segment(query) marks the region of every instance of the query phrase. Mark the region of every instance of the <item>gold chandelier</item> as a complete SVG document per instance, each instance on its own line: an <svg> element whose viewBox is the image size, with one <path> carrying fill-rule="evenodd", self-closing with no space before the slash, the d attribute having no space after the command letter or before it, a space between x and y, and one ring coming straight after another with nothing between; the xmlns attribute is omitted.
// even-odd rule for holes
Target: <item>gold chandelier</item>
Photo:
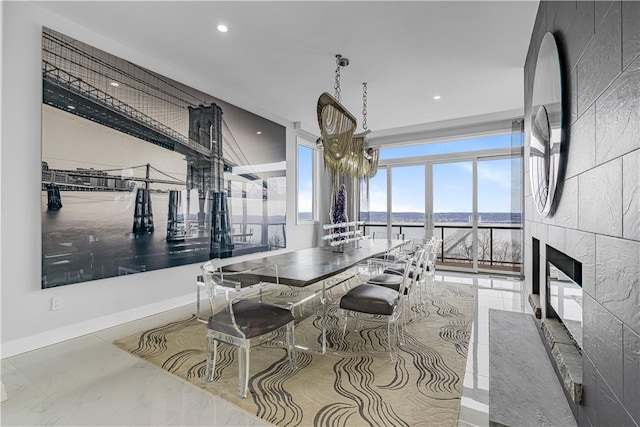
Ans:
<svg viewBox="0 0 640 427"><path fill-rule="evenodd" d="M356 119L340 102L340 70L349 64L349 59L336 54L335 91L335 97L326 92L320 95L317 105L317 117L321 133L321 137L318 143L318 147L322 148L325 167L330 170L333 189L337 190L339 174L359 178L369 178L374 176L377 170L379 154L379 150L368 147L366 136L370 131L367 126L367 82L363 83L363 133L354 135L357 125Z"/></svg>

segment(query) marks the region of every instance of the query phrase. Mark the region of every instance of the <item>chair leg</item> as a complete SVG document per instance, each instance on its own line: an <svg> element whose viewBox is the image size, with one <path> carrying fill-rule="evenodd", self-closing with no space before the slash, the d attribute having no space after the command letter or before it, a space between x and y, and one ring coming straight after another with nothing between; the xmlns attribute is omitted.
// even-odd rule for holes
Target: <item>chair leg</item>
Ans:
<svg viewBox="0 0 640 427"><path fill-rule="evenodd" d="M388 323L388 348L391 360L394 362L397 360L397 352L399 336L398 326L397 322L398 318L394 319L390 319Z"/></svg>
<svg viewBox="0 0 640 427"><path fill-rule="evenodd" d="M238 360L239 382L239 393L241 398L246 398L248 387L249 375L250 347L250 343L247 341L241 345L238 349Z"/></svg>
<svg viewBox="0 0 640 427"><path fill-rule="evenodd" d="M427 290L428 282L428 278L426 273L425 272L422 276L420 283L421 292L420 296L420 300L422 304L425 304L427 300L427 294L428 288Z"/></svg>
<svg viewBox="0 0 640 427"><path fill-rule="evenodd" d="M217 341L213 337L207 336L207 358L206 373L205 377L207 382L212 382L215 373L215 369L217 358Z"/></svg>
<svg viewBox="0 0 640 427"><path fill-rule="evenodd" d="M400 307L401 307L401 311L396 318L396 329L398 337L398 342L405 345L405 338L404 338L406 331L406 313L405 309L406 304L403 302ZM397 324L400 321L400 325Z"/></svg>
<svg viewBox="0 0 640 427"><path fill-rule="evenodd" d="M361 320L359 316L356 315L355 318L355 322L354 331L358 331L359 329L360 320Z"/></svg>
<svg viewBox="0 0 640 427"><path fill-rule="evenodd" d="M401 306L401 311L400 315L402 316L401 321L401 325L402 329L406 331L407 325L407 323L412 319L407 319L410 315L406 312L411 310L411 306L409 298L405 295L403 298Z"/></svg>
<svg viewBox="0 0 640 427"><path fill-rule="evenodd" d="M346 310L342 310L344 311L344 319L343 332L342 339L344 340L346 336L347 325L348 321L348 313Z"/></svg>
<svg viewBox="0 0 640 427"><path fill-rule="evenodd" d="M288 323L287 326L287 333L286 331L287 339L287 347L288 359L291 367L294 369L297 367L297 358L295 346L295 336L294 323Z"/></svg>
<svg viewBox="0 0 640 427"><path fill-rule="evenodd" d="M416 320L415 316L415 312L413 308L413 307L415 303L415 299L413 295L414 289L411 289L411 291L407 297L408 306L409 314L409 318L408 322L412 322ZM412 287L417 285L418 284L413 284Z"/></svg>

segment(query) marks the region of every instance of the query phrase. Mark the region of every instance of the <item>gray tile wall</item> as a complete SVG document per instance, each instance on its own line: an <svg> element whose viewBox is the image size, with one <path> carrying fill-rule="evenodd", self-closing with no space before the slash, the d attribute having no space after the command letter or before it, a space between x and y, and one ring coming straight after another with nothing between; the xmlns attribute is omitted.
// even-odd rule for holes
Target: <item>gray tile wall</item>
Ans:
<svg viewBox="0 0 640 427"><path fill-rule="evenodd" d="M538 48L545 33L550 30L556 36L565 68L571 128L566 155L566 173L556 213L548 218L540 218L532 202L530 189L525 189L525 270L527 285L531 290L531 238L539 238L542 258L547 244L583 262L583 323L584 355L583 359L584 403L578 409L578 423L582 426L640 426L640 1L575 1L541 1L525 65L525 133L530 129L531 99ZM528 169L525 165L525 185L529 186ZM540 275L544 281L544 258ZM544 283L540 287L544 299Z"/></svg>

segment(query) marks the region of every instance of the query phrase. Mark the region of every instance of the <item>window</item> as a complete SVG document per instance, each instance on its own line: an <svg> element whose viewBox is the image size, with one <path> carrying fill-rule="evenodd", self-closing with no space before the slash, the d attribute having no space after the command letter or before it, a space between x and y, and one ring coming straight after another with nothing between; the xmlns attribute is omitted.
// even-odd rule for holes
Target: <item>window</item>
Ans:
<svg viewBox="0 0 640 427"><path fill-rule="evenodd" d="M365 222L364 234L371 235L375 232L387 232L387 215L388 211L387 204L387 171L386 167L380 167L375 175L370 179L368 185L364 180L361 189L360 205L359 220Z"/></svg>
<svg viewBox="0 0 640 427"><path fill-rule="evenodd" d="M491 136L487 137L462 139L444 142L424 144L382 149L380 153L380 159L383 160L425 156L442 154L459 153L482 150L502 148L509 148L513 146L522 146L522 139L514 139L511 134L504 134Z"/></svg>
<svg viewBox="0 0 640 427"><path fill-rule="evenodd" d="M425 222L425 164L408 166L396 166L390 168L391 178L391 222L395 231L397 225L407 225L407 227L402 227L402 233L409 239L421 239L425 234L424 228Z"/></svg>
<svg viewBox="0 0 640 427"><path fill-rule="evenodd" d="M315 184L314 175L315 177L315 150L312 143L299 138L297 148L297 217L298 223L311 222L316 220Z"/></svg>
<svg viewBox="0 0 640 427"><path fill-rule="evenodd" d="M393 233L403 233L406 238L438 237L444 241L438 254L438 264L455 270L517 272L522 270L522 217L523 135L520 121L513 123L512 131L485 137L467 138L463 135L453 137L448 141L381 148L379 171L362 190L360 208L360 219L365 222L365 234L388 230Z"/></svg>

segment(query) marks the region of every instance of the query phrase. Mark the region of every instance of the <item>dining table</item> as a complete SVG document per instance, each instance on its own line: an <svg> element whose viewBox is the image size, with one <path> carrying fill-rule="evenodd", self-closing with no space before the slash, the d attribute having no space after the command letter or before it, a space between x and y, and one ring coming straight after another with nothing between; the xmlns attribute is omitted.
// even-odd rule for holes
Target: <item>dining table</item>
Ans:
<svg viewBox="0 0 640 427"><path fill-rule="evenodd" d="M359 270L355 267L363 265L372 258L379 257L404 245L408 241L397 239L367 239L360 240L356 246L347 250L338 250L331 246L316 247L275 254L266 254L259 258L228 264L221 267L223 272L242 272L249 271L254 279L247 282L253 283L257 281L272 282L276 280L279 284L299 288L310 288L317 289L316 295L320 297L320 316L325 317L327 305L327 292L332 288L350 279L359 274ZM321 353L325 353L327 348L327 332L325 322L322 322ZM203 268L219 268L213 260L204 264ZM277 278L273 268L277 264Z"/></svg>

